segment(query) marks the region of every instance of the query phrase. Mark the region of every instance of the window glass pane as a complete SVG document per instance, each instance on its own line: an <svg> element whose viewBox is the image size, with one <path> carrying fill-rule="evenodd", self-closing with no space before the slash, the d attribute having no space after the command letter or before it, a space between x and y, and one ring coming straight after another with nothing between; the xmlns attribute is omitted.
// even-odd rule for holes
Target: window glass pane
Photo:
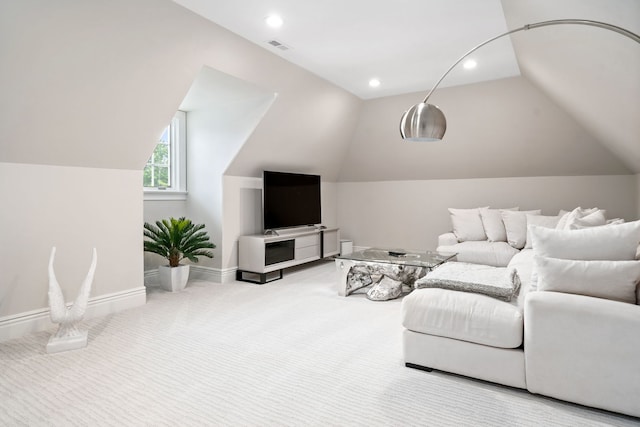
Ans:
<svg viewBox="0 0 640 427"><path fill-rule="evenodd" d="M169 144L158 143L151 158L153 163L157 165L169 165L170 161L169 160Z"/></svg>
<svg viewBox="0 0 640 427"><path fill-rule="evenodd" d="M152 188L165 187L171 187L170 176L170 152L171 152L170 148L171 140L170 141L171 129L169 125L163 132L155 148L144 169L143 176L143 186Z"/></svg>
<svg viewBox="0 0 640 427"><path fill-rule="evenodd" d="M186 134L185 129L186 115L183 111L178 111L171 121L170 125L163 129L162 133L159 137L156 145L147 162L143 171L143 187L156 197L158 193L151 190L159 188L169 190L167 193L172 192L186 192Z"/></svg>
<svg viewBox="0 0 640 427"><path fill-rule="evenodd" d="M157 188L160 187L170 187L170 179L169 168L166 166L157 166L147 165L144 170L143 175L143 183L145 187Z"/></svg>
<svg viewBox="0 0 640 427"><path fill-rule="evenodd" d="M154 173L155 177L154 187L170 187L169 172L169 168L165 166L154 166Z"/></svg>
<svg viewBox="0 0 640 427"><path fill-rule="evenodd" d="M153 187L153 181L152 177L153 173L153 167L149 165L148 165L144 167L143 178L143 186L146 187Z"/></svg>

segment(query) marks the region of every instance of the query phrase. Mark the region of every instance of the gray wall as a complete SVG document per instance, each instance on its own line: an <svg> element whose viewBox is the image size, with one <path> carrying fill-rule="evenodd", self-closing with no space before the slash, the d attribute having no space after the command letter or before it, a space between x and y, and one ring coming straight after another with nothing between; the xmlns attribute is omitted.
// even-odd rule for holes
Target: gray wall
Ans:
<svg viewBox="0 0 640 427"><path fill-rule="evenodd" d="M2 84L0 135L0 162L5 162L136 170L142 169L159 136L171 118L202 64L204 21L197 19L170 1L140 0L136 1L80 2L72 0L46 1L27 0L18 2L0 1L0 38L2 42L0 76Z"/></svg>
<svg viewBox="0 0 640 427"><path fill-rule="evenodd" d="M494 81L440 89L429 99L444 111L447 119L447 131L442 142L426 143L411 143L402 141L398 128L402 113L423 99L424 93L409 94L366 101L359 119L355 136L343 161L339 181L373 181L505 177L628 174L630 170L583 127L525 78L517 77Z"/></svg>
<svg viewBox="0 0 640 427"><path fill-rule="evenodd" d="M74 299L91 263L92 248L97 247L98 261L91 293L91 297L116 293L143 286L141 223L142 219L141 171L0 163L0 195L2 202L0 215L0 318L47 307L48 274L47 269L51 248L56 245L55 273L68 302Z"/></svg>
<svg viewBox="0 0 640 427"><path fill-rule="evenodd" d="M569 210L578 206L587 207L596 206L607 210L607 217L621 217L627 220L637 219L638 194L636 177L632 175L614 176L536 177L445 180L365 182L338 183L338 221L343 237L352 239L355 245L364 246L397 247L409 249L435 249L438 235L451 230L448 208L468 208L488 205L495 208L518 206L523 210L540 209L547 215L555 215L562 209Z"/></svg>

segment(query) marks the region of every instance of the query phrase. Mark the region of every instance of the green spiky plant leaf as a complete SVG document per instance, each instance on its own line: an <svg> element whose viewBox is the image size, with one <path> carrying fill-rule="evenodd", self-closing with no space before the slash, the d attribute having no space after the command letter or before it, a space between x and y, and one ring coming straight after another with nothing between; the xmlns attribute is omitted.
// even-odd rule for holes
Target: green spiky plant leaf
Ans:
<svg viewBox="0 0 640 427"><path fill-rule="evenodd" d="M193 224L192 221L183 217L178 219L172 218L156 221L155 225L147 222L144 223L144 235L148 240L144 241L144 251L155 253L167 259L171 267L177 267L182 259L186 258L192 262L196 263L199 261L198 257L202 256L213 258L213 253L207 249L212 249L216 247L209 239L207 232L203 230L204 224Z"/></svg>

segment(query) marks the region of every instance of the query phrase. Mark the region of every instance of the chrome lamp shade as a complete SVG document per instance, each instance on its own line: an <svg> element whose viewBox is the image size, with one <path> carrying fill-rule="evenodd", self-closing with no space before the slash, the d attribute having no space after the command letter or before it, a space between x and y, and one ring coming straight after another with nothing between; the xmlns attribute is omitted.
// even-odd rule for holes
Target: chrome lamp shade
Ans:
<svg viewBox="0 0 640 427"><path fill-rule="evenodd" d="M446 119L443 113L437 106L423 102L415 105L405 112L401 119L400 126L400 132L403 139L407 141L421 142L424 141L441 141L446 131Z"/></svg>

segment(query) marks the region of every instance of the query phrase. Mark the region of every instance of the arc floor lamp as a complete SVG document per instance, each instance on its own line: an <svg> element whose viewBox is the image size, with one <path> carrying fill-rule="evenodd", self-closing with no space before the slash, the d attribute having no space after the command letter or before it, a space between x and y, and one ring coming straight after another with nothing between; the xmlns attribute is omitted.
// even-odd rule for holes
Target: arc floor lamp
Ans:
<svg viewBox="0 0 640 427"><path fill-rule="evenodd" d="M426 103L429 98L442 81L456 65L469 55L481 47L491 42L500 38L518 32L553 25L560 25L569 24L593 26L613 31L628 37L640 44L640 36L626 29L610 24L598 21L574 19L562 19L546 21L525 25L491 38L476 46L467 52L456 61L440 78L421 103L415 105L403 114L400 124L400 132L403 139L409 141L438 141L442 139L446 130L446 119L443 113L436 105Z"/></svg>

